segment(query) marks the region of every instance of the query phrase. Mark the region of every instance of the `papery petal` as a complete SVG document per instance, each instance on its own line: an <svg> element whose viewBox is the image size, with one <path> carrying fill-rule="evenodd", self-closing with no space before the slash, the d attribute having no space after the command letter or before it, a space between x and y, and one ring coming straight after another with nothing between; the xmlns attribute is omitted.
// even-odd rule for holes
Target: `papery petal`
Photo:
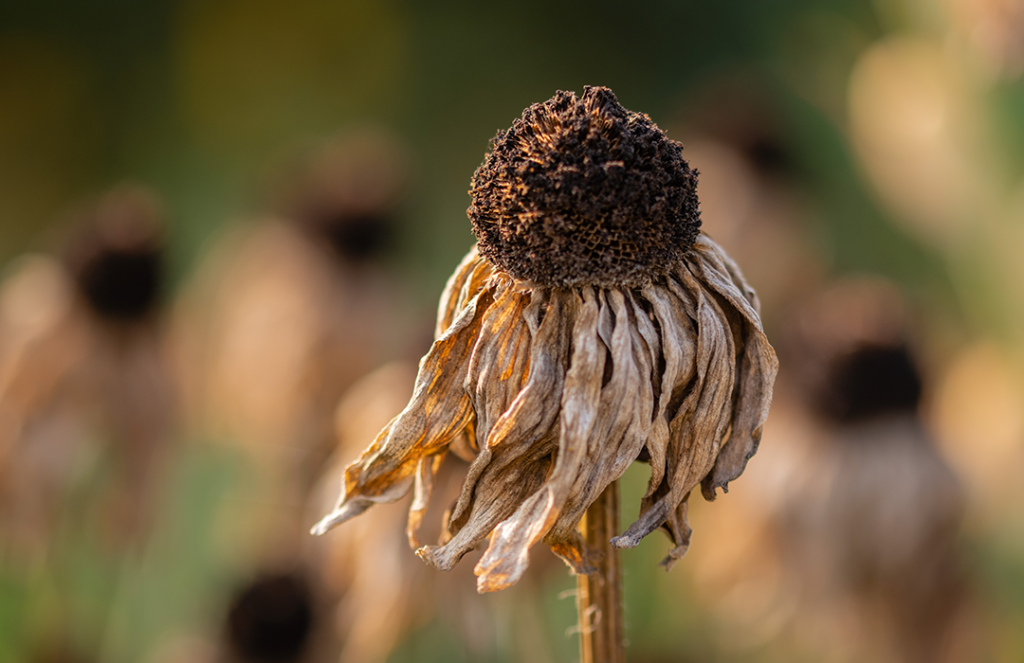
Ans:
<svg viewBox="0 0 1024 663"><path fill-rule="evenodd" d="M354 475L359 469L353 470L361 461L357 461L347 466L343 479L342 494L335 509L315 525L310 532L315 535L321 535L341 524L363 513L375 504L393 502L404 496L412 485L412 476L402 477L393 485L374 495L360 495L354 490L356 486ZM386 425L368 449L363 454L363 458L377 452L388 437L397 419L397 417Z"/></svg>
<svg viewBox="0 0 1024 663"><path fill-rule="evenodd" d="M701 255L705 256L716 264L724 268L723 273L727 273L733 284L750 304L756 315L757 323L760 328L760 301L754 289L748 284L739 267L733 259L712 240L704 235L700 235L694 246L694 250Z"/></svg>
<svg viewBox="0 0 1024 663"><path fill-rule="evenodd" d="M493 305L482 320L478 334L478 339L471 356L464 387L472 400L476 417L476 433L485 439L498 418L506 411L521 390L526 379L529 365L530 335L524 312L531 299L530 295L517 290L508 284L500 288ZM477 438L477 447L486 446L486 440ZM535 302L532 307L539 308L540 302Z"/></svg>
<svg viewBox="0 0 1024 663"><path fill-rule="evenodd" d="M688 493L665 522L663 528L667 530L675 546L659 564L670 571L674 564L685 555L689 548L692 531L688 523Z"/></svg>
<svg viewBox="0 0 1024 663"><path fill-rule="evenodd" d="M435 337L441 337L457 316L459 310L458 306L461 291L475 269L482 260L479 256L476 245L474 245L456 268L452 275L448 280L439 301L435 333Z"/></svg>
<svg viewBox="0 0 1024 663"><path fill-rule="evenodd" d="M418 536L423 517L428 507L434 484L434 480L445 456L445 451L420 459L415 476L414 485L414 498L409 510L407 524L407 536L411 548L416 549L420 544Z"/></svg>
<svg viewBox="0 0 1024 663"><path fill-rule="evenodd" d="M454 317L458 317L470 301L486 288L491 277L494 273L493 266L483 258L479 258L473 266L462 286L455 301L454 311L457 311Z"/></svg>
<svg viewBox="0 0 1024 663"><path fill-rule="evenodd" d="M650 352L638 329L639 322L632 308L633 303L619 290L602 291L600 335L609 355L605 365L605 376L611 371L608 381L602 388L596 420L587 443L587 451L564 506L545 541L580 574L593 571L586 559L582 538L576 529L587 508L597 499L607 486L621 477L636 458L648 437L654 403L650 358Z"/></svg>
<svg viewBox="0 0 1024 663"><path fill-rule="evenodd" d="M358 460L347 467L344 473L342 498L335 510L314 527L314 533L321 534L350 518L363 512L373 504L394 501L405 495L412 486L413 475L421 458L440 452L467 426L473 414L471 401L461 386L468 368L469 355L475 342L480 320L494 299L492 293L486 289L471 301L444 335L435 341L431 349L421 362L413 397L402 413L397 416Z"/></svg>
<svg viewBox="0 0 1024 663"><path fill-rule="evenodd" d="M643 537L662 526L693 487L697 485L711 468L723 437L730 423L731 399L734 381L734 346L731 331L721 309L713 299L705 294L698 281L684 265L674 275L679 281L670 281L670 287L681 299L692 297L696 302L697 325L696 374L692 387L670 422L670 440L667 452L667 490L659 489L642 503L641 517L627 529L625 533L612 541L616 547L635 547Z"/></svg>
<svg viewBox="0 0 1024 663"><path fill-rule="evenodd" d="M528 567L528 549L547 533L554 523L569 493L585 457L588 440L597 417L606 354L598 336L599 306L593 288L583 287L582 292L583 302L573 330L573 352L562 395L559 444L554 469L542 488L522 503L512 516L499 524L492 533L490 545L474 570L478 576L478 592L496 591L515 583Z"/></svg>
<svg viewBox="0 0 1024 663"><path fill-rule="evenodd" d="M742 316L739 332L742 353L739 358L737 370L738 386L730 436L723 446L709 475L703 480L702 491L706 500L714 499L716 489L720 487L727 490L728 484L742 473L748 460L756 453L772 398L774 381L778 370L777 358L764 333L758 313L756 296L738 273L724 252L708 240L708 248L698 253L698 263L705 284L720 296ZM740 282L733 281L738 276Z"/></svg>
<svg viewBox="0 0 1024 663"><path fill-rule="evenodd" d="M685 389L690 383L695 373L695 358L697 342L697 334L694 327L695 310L691 317L689 311L694 308L688 300L683 300L667 288L651 287L643 291L644 298L651 304L660 335L661 357L664 362L659 399L651 434L646 444L650 457L651 474L645 499L650 498L663 479L666 471L666 456L669 439L669 420L674 411L671 405L681 403Z"/></svg>
<svg viewBox="0 0 1024 663"><path fill-rule="evenodd" d="M566 290L556 290L550 293L542 319L539 312L545 305L545 297L536 295L524 314L531 336L530 367L526 383L513 402L488 433L486 442L471 465L457 503L449 518L447 528L454 536L442 546L421 548L417 554L440 569L450 569L462 556L490 534L496 524L510 516L524 499L538 489L546 478L557 443L557 432L553 430L559 411L559 403L551 394L561 394L565 378L572 323L576 316L576 297Z"/></svg>

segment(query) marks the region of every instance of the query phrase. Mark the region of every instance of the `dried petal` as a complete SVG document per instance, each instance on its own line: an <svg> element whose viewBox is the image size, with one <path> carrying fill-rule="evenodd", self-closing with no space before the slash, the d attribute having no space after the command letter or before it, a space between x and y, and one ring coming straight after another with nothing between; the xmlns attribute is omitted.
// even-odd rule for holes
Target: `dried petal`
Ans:
<svg viewBox="0 0 1024 663"><path fill-rule="evenodd" d="M624 534L612 540L613 545L620 548L635 547L643 537L663 525L693 487L697 485L710 469L730 420L728 415L733 385L733 339L721 310L712 298L706 296L700 284L684 265L675 274L679 281L669 280L670 288L678 294L686 293L695 300L697 324L696 376L687 396L669 424L670 439L667 451L667 470L664 481L668 483L668 490L658 491L643 501L640 519L629 527Z"/></svg>
<svg viewBox="0 0 1024 663"><path fill-rule="evenodd" d="M513 513L520 502L539 487L546 476L557 439L551 433L559 412L550 395L562 393L570 340L571 323L575 318L577 305L574 297L562 289L551 292L544 317L539 323L534 315L526 315L532 340L529 377L512 404L489 432L480 453L471 465L460 496L448 523L454 537L442 547L421 549L416 553L442 569L450 569L462 556L490 534L495 525Z"/></svg>
<svg viewBox="0 0 1024 663"><path fill-rule="evenodd" d="M543 487L522 503L510 519L504 521L495 528L490 545L474 571L478 576L478 591L492 591L509 586L518 580L528 565L528 549L543 537L552 526L567 498L575 478L585 457L587 442L596 421L605 359L598 335L600 312L596 295L592 288L584 286L581 290L583 301L573 331L573 353L563 392L558 450L553 471Z"/></svg>
<svg viewBox="0 0 1024 663"><path fill-rule="evenodd" d="M542 539L580 574L593 570L577 526L587 508L646 448L653 473L637 521L611 543L630 548L655 529L664 528L675 544L663 564L669 567L688 550L691 531L686 521L689 493L703 481L705 498L737 476L758 445L778 362L760 327L757 299L734 265L711 240L700 237L669 274L639 289L523 286L472 251L449 281L439 311L439 327L445 330L421 364L413 400L345 474L345 491L338 508L316 528L319 533L379 502L392 501L415 485L417 495L409 514L409 544L419 546L417 532L429 499L432 480L446 449L472 461L457 501L446 517L441 545L418 547L417 555L440 569L450 570L464 555L490 536L488 548L476 567L479 591L494 591L515 583L527 569L529 548Z"/></svg>

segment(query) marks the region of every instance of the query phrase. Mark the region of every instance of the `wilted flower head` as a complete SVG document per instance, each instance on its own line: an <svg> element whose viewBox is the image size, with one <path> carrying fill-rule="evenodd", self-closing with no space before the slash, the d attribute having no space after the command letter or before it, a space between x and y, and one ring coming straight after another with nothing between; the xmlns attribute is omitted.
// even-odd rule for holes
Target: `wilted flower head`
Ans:
<svg viewBox="0 0 1024 663"><path fill-rule="evenodd" d="M417 549L417 555L445 571L489 536L491 542L476 568L479 591L496 591L516 582L528 566L528 549L542 539L580 574L592 571L577 526L587 507L639 457L649 460L652 473L639 518L612 544L631 548L652 531L664 527L676 544L664 562L671 565L690 545L685 499L699 483L707 500L740 474L756 449L771 398L778 361L761 328L757 298L734 263L709 239L701 235L695 173L681 156L682 146L666 137L646 115L626 111L607 88L587 87L581 99L566 91L527 109L508 131L500 132L474 178L469 213L478 241L448 282L439 307L436 342L421 363L412 400L345 473L340 504L313 531L320 534L380 503L391 502L416 489L409 517L409 543L419 547L417 533L436 472L448 450L472 461L458 500L447 515L443 541Z"/></svg>

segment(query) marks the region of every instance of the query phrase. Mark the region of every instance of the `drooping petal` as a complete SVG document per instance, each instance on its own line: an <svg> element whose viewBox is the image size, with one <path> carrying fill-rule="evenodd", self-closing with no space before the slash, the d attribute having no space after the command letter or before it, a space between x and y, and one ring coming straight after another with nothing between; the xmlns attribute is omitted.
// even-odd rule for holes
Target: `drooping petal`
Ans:
<svg viewBox="0 0 1024 663"><path fill-rule="evenodd" d="M688 493L662 526L667 530L675 546L659 564L670 571L674 564L685 555L689 548L692 531L688 523Z"/></svg>
<svg viewBox="0 0 1024 663"><path fill-rule="evenodd" d="M762 329L756 297L728 256L709 240L694 252L705 284L724 299L743 318L738 331L742 343L737 370L738 385L731 433L718 455L714 467L702 483L702 491L706 499L714 499L716 489L720 487L727 490L728 484L742 473L748 461L757 450L772 398L774 381L778 370L777 358Z"/></svg>
<svg viewBox="0 0 1024 663"><path fill-rule="evenodd" d="M696 312L690 313L692 306L688 300L683 300L664 287L648 287L643 292L644 299L650 303L658 326L660 346L660 358L664 363L661 379L660 393L651 434L646 444L650 458L651 474L645 499L651 498L663 479L666 471L666 456L669 439L669 419L682 400L685 388L689 385L695 373L695 357L697 342L695 327Z"/></svg>
<svg viewBox="0 0 1024 663"><path fill-rule="evenodd" d="M493 266L484 259L478 257L471 270L464 281L455 301L453 320L458 317L471 300L484 290L494 272Z"/></svg>
<svg viewBox="0 0 1024 663"><path fill-rule="evenodd" d="M472 273L481 261L475 244L463 259L447 282L439 301L437 318L435 330L435 337L441 337L457 316L459 310L458 306L461 292Z"/></svg>
<svg viewBox="0 0 1024 663"><path fill-rule="evenodd" d="M490 534L496 524L509 517L523 500L538 489L546 478L557 443L557 431L553 431L559 412L559 402L551 396L562 393L571 338L571 330L578 306L575 295L563 290L553 290L547 298L536 294L524 314L531 336L529 375L525 385L505 412L488 432L486 442L469 468L458 502L449 517L447 527L453 537L440 547L424 547L417 551L422 558L442 569L450 569L462 556ZM541 319L540 312L546 305L546 311Z"/></svg>
<svg viewBox="0 0 1024 663"><path fill-rule="evenodd" d="M464 386L472 400L476 417L476 430L478 435L485 438L497 420L508 408L521 390L526 378L529 365L530 335L524 312L531 299L530 294L517 290L508 283L499 287L495 300L482 321L478 334L478 339L471 356ZM483 447L487 440L477 438L477 447Z"/></svg>
<svg viewBox="0 0 1024 663"><path fill-rule="evenodd" d="M434 344L421 363L413 396L410 402L357 461L348 466L344 472L342 496L335 510L314 527L313 533L321 534L350 518L363 512L373 504L394 501L405 495L412 486L413 476L420 459L438 453L469 424L473 415L472 402L461 387L468 369L469 357L476 340L481 319L493 301L493 293L485 289L469 302L456 320Z"/></svg>
<svg viewBox="0 0 1024 663"><path fill-rule="evenodd" d="M419 547L419 530L433 490L434 480L443 461L446 452L442 452L421 458L417 467L414 483L414 498L409 510L407 522L407 537L413 550Z"/></svg>
<svg viewBox="0 0 1024 663"><path fill-rule="evenodd" d="M602 387L597 417L587 443L586 453L565 504L546 540L553 550L580 574L592 571L586 557L583 541L576 528L586 510L610 484L620 478L639 453L649 435L654 401L649 348L638 330L639 324L631 297L618 290L608 290L601 293L601 321L599 333L608 354L605 366L606 384Z"/></svg>
<svg viewBox="0 0 1024 663"><path fill-rule="evenodd" d="M731 257L707 236L701 235L694 246L694 252L724 269L719 269L723 274L727 274L734 287L738 289L744 298L750 303L759 327L760 327L760 302L755 290L746 281L739 267Z"/></svg>
<svg viewBox="0 0 1024 663"><path fill-rule="evenodd" d="M501 522L493 531L490 545L474 570L478 577L478 592L496 591L515 583L527 569L529 548L546 535L554 523L570 491L585 457L587 442L597 418L605 359L605 353L598 335L599 309L597 297L592 288L584 286L581 290L583 302L573 330L573 352L562 395L558 452L553 470L543 487L523 502L511 517Z"/></svg>
<svg viewBox="0 0 1024 663"><path fill-rule="evenodd" d="M342 494L335 509L313 527L311 533L315 535L321 535L341 524L363 513L375 504L393 502L404 496L412 486L413 476L397 477L394 483L375 494L360 495L356 488L357 483L354 476L362 459L378 451L390 434L398 417L387 424L361 458L347 467L343 476Z"/></svg>
<svg viewBox="0 0 1024 663"><path fill-rule="evenodd" d="M670 289L682 300L690 299L696 303L697 346L695 360L696 374L689 392L669 423L670 438L667 454L666 488L659 488L641 504L641 517L612 542L618 547L635 547L643 537L662 526L686 496L711 468L723 437L730 423L731 402L734 380L734 348L732 332L721 309L711 296L706 295L697 279L685 266L681 266L669 281Z"/></svg>

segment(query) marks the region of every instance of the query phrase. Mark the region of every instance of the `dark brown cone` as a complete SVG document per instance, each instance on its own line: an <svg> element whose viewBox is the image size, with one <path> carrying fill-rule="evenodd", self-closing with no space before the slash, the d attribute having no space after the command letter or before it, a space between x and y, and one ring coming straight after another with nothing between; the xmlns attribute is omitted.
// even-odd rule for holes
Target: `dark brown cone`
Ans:
<svg viewBox="0 0 1024 663"><path fill-rule="evenodd" d="M472 203L468 211L483 256L518 279L548 286L596 285L637 287L666 272L694 242L700 230L696 172L683 160L681 144L668 138L647 115L625 110L608 87L587 87L579 100L572 92L560 91L548 101L530 106L508 131L499 132L472 181Z"/></svg>

